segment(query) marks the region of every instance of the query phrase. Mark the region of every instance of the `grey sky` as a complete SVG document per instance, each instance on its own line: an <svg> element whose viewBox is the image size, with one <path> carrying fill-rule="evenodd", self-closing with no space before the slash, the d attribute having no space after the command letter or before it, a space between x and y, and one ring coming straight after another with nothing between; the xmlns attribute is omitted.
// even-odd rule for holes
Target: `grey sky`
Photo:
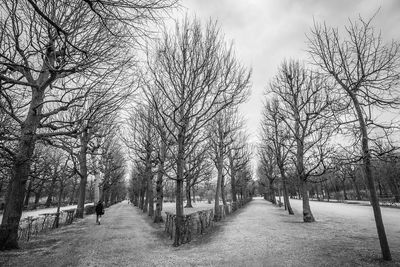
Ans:
<svg viewBox="0 0 400 267"><path fill-rule="evenodd" d="M395 38L400 41L400 0L394 0L274 0L183 0L182 3L185 8L181 13L187 12L189 16L194 15L204 22L211 18L218 21L227 41L233 40L237 56L243 63L253 69L252 88L252 95L248 102L242 106L241 110L246 119L252 142L256 140L265 89L269 81L276 73L278 66L285 58L302 59L308 59L304 51L306 47L306 35L313 24L313 20L320 22L325 21L329 25L336 26L340 28L347 24L348 18L355 19L360 15L365 18L369 18L380 8L379 12L374 21L376 28L381 29L385 39Z"/></svg>

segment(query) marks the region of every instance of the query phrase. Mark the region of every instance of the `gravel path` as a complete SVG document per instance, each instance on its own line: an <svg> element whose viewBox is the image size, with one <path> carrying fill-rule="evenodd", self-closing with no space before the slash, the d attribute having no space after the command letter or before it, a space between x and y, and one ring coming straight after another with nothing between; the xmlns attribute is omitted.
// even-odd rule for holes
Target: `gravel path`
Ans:
<svg viewBox="0 0 400 267"><path fill-rule="evenodd" d="M162 226L155 227L148 217L132 206L124 202L107 209L101 225L96 225L93 214L71 225L54 231L47 235L34 240L20 251L0 252L0 265L11 266L378 266L400 266L400 261L385 263L377 259L380 257L379 246L373 226L358 228L348 220L335 220L334 217L311 224L302 224L300 215L290 216L281 208L276 207L261 199L253 199L246 207L219 223L212 234L208 234L189 244L177 248L171 247L171 241L163 235ZM400 237L391 240L393 258L400 259Z"/></svg>

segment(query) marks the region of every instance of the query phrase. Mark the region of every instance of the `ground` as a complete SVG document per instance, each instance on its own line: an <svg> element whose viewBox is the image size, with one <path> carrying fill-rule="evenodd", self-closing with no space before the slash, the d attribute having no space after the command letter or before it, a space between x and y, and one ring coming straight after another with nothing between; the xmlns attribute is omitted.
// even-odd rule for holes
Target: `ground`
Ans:
<svg viewBox="0 0 400 267"><path fill-rule="evenodd" d="M382 208L382 211L394 261L385 263L379 259L381 256L376 232L373 220L371 207L337 203L326 203L312 202L311 206L317 221L316 223L302 223L301 202L297 200L291 200L296 216L287 215L283 208L276 207L262 199L257 198L218 225L212 232L190 243L177 248L172 247L172 241L163 234L161 225L155 226L148 217L139 210L126 202L117 204L107 209L101 225L95 225L95 216L91 215L73 224L54 231L47 235L43 235L28 243L20 251L0 252L0 265L9 266L378 266L400 266L400 209Z"/></svg>

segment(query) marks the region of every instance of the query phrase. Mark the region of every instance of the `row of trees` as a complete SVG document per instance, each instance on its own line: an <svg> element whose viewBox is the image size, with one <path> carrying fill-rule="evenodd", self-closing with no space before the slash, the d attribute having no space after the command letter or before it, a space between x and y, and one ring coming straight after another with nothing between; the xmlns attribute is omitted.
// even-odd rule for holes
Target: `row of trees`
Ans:
<svg viewBox="0 0 400 267"><path fill-rule="evenodd" d="M219 206L220 200L226 205L226 187L228 174L230 179L232 201L236 203L238 192L243 198L247 184L243 180L252 178L249 163L250 151L245 139L242 122L238 114L237 107L247 98L250 74L237 60L231 46L226 45L216 24L210 21L204 28L197 19L192 21L186 18L182 23L177 23L174 31L165 30L163 36L147 51L146 84L142 91L143 100L130 115L125 142L132 152L133 167L131 177L133 202L154 218L155 223L162 220L161 213L163 197L163 187L168 180L175 182L176 212L176 232L174 245L179 246L182 241L180 236L183 219L184 196L186 196L186 206L190 207L195 187L210 181L215 172L217 177L215 191L216 221L221 217ZM155 212L153 200L157 200Z"/></svg>
<svg viewBox="0 0 400 267"><path fill-rule="evenodd" d="M110 130L114 124L117 112L137 87L137 62L134 58L138 46L149 33L148 28L149 23L158 21L165 12L176 5L175 0L147 1L88 1L84 0L40 1L17 1L11 0L0 2L0 104L0 147L2 178L2 185L7 184L4 213L0 229L0 249L12 249L18 247L17 236L28 181L32 180L34 156L37 144L50 145L65 151L72 162L76 162L79 180L78 216L82 216L88 175L87 154L104 154L98 151L112 134ZM114 152L113 158L119 161L121 157ZM94 162L100 160L93 156ZM62 166L67 159L63 159Z"/></svg>
<svg viewBox="0 0 400 267"><path fill-rule="evenodd" d="M69 154L68 151L38 143L33 155L31 169L28 180L23 204L25 209L36 209L39 205L47 208L60 204L77 204L82 196L80 182L82 179L82 175L80 167L82 158L75 154ZM115 140L109 140L103 144L105 147L101 153L91 154L89 151L86 155L87 174L91 178L85 186L85 197L82 202L85 203L88 201L93 202L99 199L99 195L95 196L95 186L97 186L97 192L100 188L102 197L106 205L119 201L125 198L126 192L124 179L125 173L125 160L120 151L120 146L113 144L109 144ZM9 181L9 174L3 177L1 187L6 189ZM102 172L101 178L97 182L95 179L96 172ZM0 196L4 196L6 192L2 189Z"/></svg>
<svg viewBox="0 0 400 267"><path fill-rule="evenodd" d="M265 104L261 132L262 141L259 151L260 165L258 170L262 182L273 184L276 178L281 180L286 205L292 215L288 195L288 177L295 177L295 187L299 188L303 202L303 218L305 222L314 222L309 203L308 184L312 181L313 191L324 188L325 194L329 194L338 181L342 182L341 189L346 190L346 181L352 181L358 198L360 196L360 182L355 180L357 176L362 175L368 188L368 193L374 212L376 225L384 259L390 260L391 256L383 224L376 191L376 187L385 188L384 184L394 187L392 193L398 198L399 179L394 172L378 172L384 168L396 169L397 160L392 132L397 127L390 120L382 121L378 116L398 107L399 101L398 87L400 79L400 45L394 41L386 44L380 35L375 32L370 20L361 19L348 25L343 33L324 24L316 23L308 36L308 51L311 58L311 68L295 60L285 61L280 67L278 73L268 87L268 99ZM274 198L273 191L269 195Z"/></svg>
<svg viewBox="0 0 400 267"><path fill-rule="evenodd" d="M343 160L334 164L331 170L320 176L312 177L309 182L308 188L310 197L315 199L322 200L369 200L369 191L365 178L364 167L358 162L350 162L347 160ZM372 161L372 171L376 180L376 188L380 202L384 202L388 203L395 202L400 202L400 193L399 189L400 183L399 161L397 153L389 152L379 158L374 157ZM260 180L262 189L261 192L265 194L266 199L274 203L280 191L283 196L283 182L277 170L271 170L266 174L264 165L271 169L272 165L264 160L264 164L260 159L260 165L258 169L258 176ZM301 193L296 176L291 167L289 169L285 179L289 198L301 198ZM269 160L273 163L273 158Z"/></svg>

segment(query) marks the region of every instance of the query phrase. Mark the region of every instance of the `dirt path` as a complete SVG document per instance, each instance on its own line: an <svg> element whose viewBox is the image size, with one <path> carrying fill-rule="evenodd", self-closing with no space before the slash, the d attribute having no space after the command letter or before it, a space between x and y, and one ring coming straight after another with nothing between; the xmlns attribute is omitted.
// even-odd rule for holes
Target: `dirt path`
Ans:
<svg viewBox="0 0 400 267"><path fill-rule="evenodd" d="M67 227L56 230L47 235L30 242L28 246L19 251L7 252L0 252L0 265L11 266L358 266L399 266L399 261L385 264L375 259L380 257L378 243L374 233L351 226L347 229L341 220L337 221L331 220L308 224L301 223L301 216L288 216L282 208L276 207L261 199L255 199L244 208L228 218L217 227L213 234L209 234L198 240L178 248L172 247L170 240L162 236L162 230L152 226L147 217L138 210L125 202L107 209L101 225L96 225L94 216L92 215ZM392 252L395 259L400 259L399 245Z"/></svg>

